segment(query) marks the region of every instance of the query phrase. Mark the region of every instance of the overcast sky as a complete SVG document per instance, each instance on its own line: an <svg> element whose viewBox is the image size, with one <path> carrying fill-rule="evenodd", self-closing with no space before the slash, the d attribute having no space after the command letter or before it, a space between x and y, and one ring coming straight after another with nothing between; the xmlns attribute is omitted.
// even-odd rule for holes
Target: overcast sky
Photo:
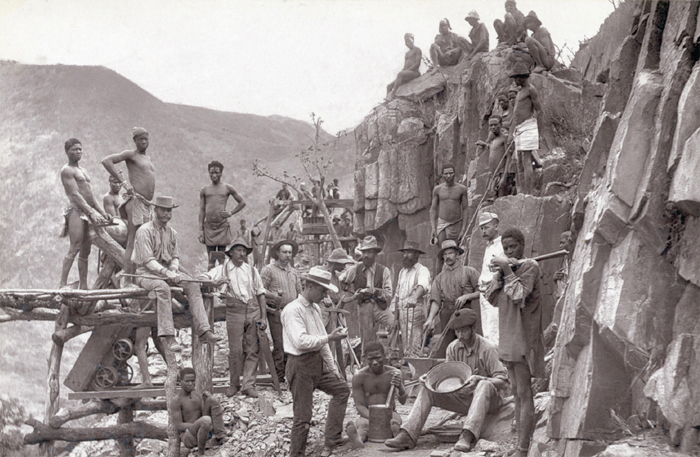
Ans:
<svg viewBox="0 0 700 457"><path fill-rule="evenodd" d="M476 10L489 28L492 49L497 43L492 21L503 16L503 2L499 0L456 1L452 0L227 0L0 0L0 58L31 64L101 65L112 69L136 83L163 101L201 106L221 110L264 115L277 114L308 121L311 111L325 119L324 127L331 132L355 126L385 96L386 86L401 68L405 51L403 33L412 32L425 57L438 31L438 21L447 16L455 33L466 37L471 29L463 19L469 11ZM525 14L534 9L558 47L566 44L575 51L580 40L593 36L614 7L608 0L520 0L517 7Z"/></svg>

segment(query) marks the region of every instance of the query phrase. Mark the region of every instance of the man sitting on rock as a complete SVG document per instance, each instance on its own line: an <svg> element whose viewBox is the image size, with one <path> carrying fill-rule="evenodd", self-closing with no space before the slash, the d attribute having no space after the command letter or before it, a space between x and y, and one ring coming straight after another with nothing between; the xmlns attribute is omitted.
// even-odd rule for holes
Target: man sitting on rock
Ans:
<svg viewBox="0 0 700 457"><path fill-rule="evenodd" d="M352 393L357 411L360 416L357 420L348 422L346 428L353 449L364 447L364 442L368 440L369 422L369 405L385 405L391 386L395 388L396 396L401 404L405 404L408 396L403 384L403 378L400 370L386 365L385 351L382 345L377 341L367 344L365 349L366 353L365 357L367 365L354 375L352 382ZM395 402L392 396L390 406L393 411L391 425L393 436L398 435L402 417L394 410Z"/></svg>
<svg viewBox="0 0 700 457"><path fill-rule="evenodd" d="M467 39L461 39L460 42L467 45L467 59L473 58L477 53L484 52L488 52L489 42L489 35L488 30L484 23L480 21L480 17L476 11L471 11L464 19L471 25L472 29L469 34L470 43Z"/></svg>
<svg viewBox="0 0 700 457"><path fill-rule="evenodd" d="M510 46L515 45L516 43L524 41L527 34L524 24L524 16L522 12L517 9L515 0L507 0L505 3L505 7L506 13L503 21L496 19L493 25L497 33L499 45L504 44Z"/></svg>
<svg viewBox="0 0 700 457"><path fill-rule="evenodd" d="M430 54L434 67L433 72L437 71L437 68L441 66L453 66L458 64L461 57L463 49L460 45L460 38L457 34L450 31L451 27L448 19L444 18L439 22L439 32L430 48Z"/></svg>
<svg viewBox="0 0 700 457"><path fill-rule="evenodd" d="M397 89L403 84L419 77L420 75L419 68L421 63L422 51L414 45L414 36L410 33L406 33L404 39L405 39L405 43L409 50L405 55L405 63L403 69L398 74L396 79L387 86L387 99L390 100L394 98Z"/></svg>
<svg viewBox="0 0 700 457"><path fill-rule="evenodd" d="M524 40L529 52L533 58L536 66L533 71L535 73L540 73L551 70L555 63L555 59L556 51L550 35L547 29L541 26L541 22L534 11L530 11L523 21L526 28L532 31L532 35Z"/></svg>
<svg viewBox="0 0 700 457"><path fill-rule="evenodd" d="M196 374L193 368L185 367L180 370L180 380L182 389L173 400L171 408L174 425L180 435L182 443L189 449L197 447L198 455L204 455L207 440L213 433L217 445L224 444L227 435L223 419L223 409L218 400L206 391L200 394L195 391Z"/></svg>
<svg viewBox="0 0 700 457"><path fill-rule="evenodd" d="M491 342L476 334L473 327L477 320L477 315L473 310L467 308L456 311L450 321L449 325L459 337L447 347L446 361L462 361L471 367L472 375L462 387L452 393L434 393L423 384L405 423L396 437L385 441L385 446L401 450L414 448L433 406L462 414L467 416L459 440L454 446L455 451L466 452L470 451L478 440L487 414L497 412L501 404L501 394L508 384L506 371L498 357L498 350ZM425 375L421 379L424 383Z"/></svg>

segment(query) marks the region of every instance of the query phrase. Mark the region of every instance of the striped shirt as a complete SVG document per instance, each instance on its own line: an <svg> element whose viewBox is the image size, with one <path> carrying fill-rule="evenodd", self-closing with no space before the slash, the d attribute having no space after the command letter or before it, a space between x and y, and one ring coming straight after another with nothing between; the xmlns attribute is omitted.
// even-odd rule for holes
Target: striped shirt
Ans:
<svg viewBox="0 0 700 457"><path fill-rule="evenodd" d="M288 265L284 268L277 263L264 266L261 273L262 283L265 289L273 294L276 294L281 291L282 297L280 304L280 309L295 299L302 292L302 288L298 273L294 268Z"/></svg>
<svg viewBox="0 0 700 457"><path fill-rule="evenodd" d="M179 251L177 241L177 234L175 230L168 225L163 226L154 221L150 221L140 226L136 233L134 245L131 260L137 267L136 274L151 274L155 273L146 267L147 262L154 260L162 265L163 267L168 268L173 260L179 259Z"/></svg>

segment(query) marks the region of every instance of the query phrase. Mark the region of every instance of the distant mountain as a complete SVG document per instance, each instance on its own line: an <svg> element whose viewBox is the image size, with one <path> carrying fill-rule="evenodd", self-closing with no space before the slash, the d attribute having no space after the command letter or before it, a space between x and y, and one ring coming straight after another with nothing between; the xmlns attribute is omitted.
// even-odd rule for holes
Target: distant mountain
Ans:
<svg viewBox="0 0 700 457"><path fill-rule="evenodd" d="M99 197L108 191L108 175L100 163L103 156L134 147L130 134L133 126L145 127L150 133L149 153L155 165L157 174L156 195L173 195L180 206L175 212L172 223L180 236L184 265L195 268L204 262L204 248L196 241L199 189L209 183L206 164L215 159L225 164L224 180L234 185L249 205L242 213L231 220L237 227L240 217L255 221L267 214L267 202L278 190L279 184L265 178L257 178L252 175L252 162L258 158L277 174L285 171L300 176L304 173L294 155L311 144L314 129L310 123L278 116L262 116L217 111L198 107L164 103L129 80L104 67L54 65L48 66L26 65L0 61L0 105L4 109L0 121L0 233L0 288L17 287L56 287L59 281L60 263L68 248L68 241L57 237L63 222L62 212L67 203L59 178L59 170L66 161L63 144L66 139L76 136L83 142L84 153L81 164L90 174L95 192ZM328 178L339 177L343 196L350 196L353 188L352 175L354 168L354 139L351 132L339 141ZM334 143L335 137L324 133L324 143Z"/></svg>

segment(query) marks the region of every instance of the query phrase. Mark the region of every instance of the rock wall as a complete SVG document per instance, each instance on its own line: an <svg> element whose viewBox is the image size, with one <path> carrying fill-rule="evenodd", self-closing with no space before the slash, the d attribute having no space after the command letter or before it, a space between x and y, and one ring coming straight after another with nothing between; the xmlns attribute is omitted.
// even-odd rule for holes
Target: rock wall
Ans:
<svg viewBox="0 0 700 457"><path fill-rule="evenodd" d="M592 456L609 442L652 425L667 433L669 441L679 452L698 453L700 438L700 155L700 30L698 1L641 0L624 2L625 13L601 27L601 37L591 41L574 62L587 62L580 72L570 69L530 77L540 94L546 114L540 140L545 167L538 175L536 195L498 198L491 208L501 215L501 229L516 225L527 234L526 256L557 250L560 231L571 229L577 236L566 291L553 315L554 297L547 293L547 320L554 318L558 330L552 354L547 434L531 450L531 455ZM430 191L438 183L441 164L452 161L462 182L469 188L469 219L477 212L489 177L486 154L480 154L474 142L487 136L486 120L493 109L496 94L509 85L507 51L495 50L431 75L424 75L397 90L397 99L378 106L355 131L357 145L355 211L355 232L376 234L386 245L379 261L392 266L400 257L394 252L407 238L419 241L429 255L424 263L431 267L438 248L428 246ZM468 264L480 268L483 250L480 232L472 227L468 242ZM543 261L543 281L546 292L553 292L552 275L558 266ZM606 70L605 84L594 82Z"/></svg>

